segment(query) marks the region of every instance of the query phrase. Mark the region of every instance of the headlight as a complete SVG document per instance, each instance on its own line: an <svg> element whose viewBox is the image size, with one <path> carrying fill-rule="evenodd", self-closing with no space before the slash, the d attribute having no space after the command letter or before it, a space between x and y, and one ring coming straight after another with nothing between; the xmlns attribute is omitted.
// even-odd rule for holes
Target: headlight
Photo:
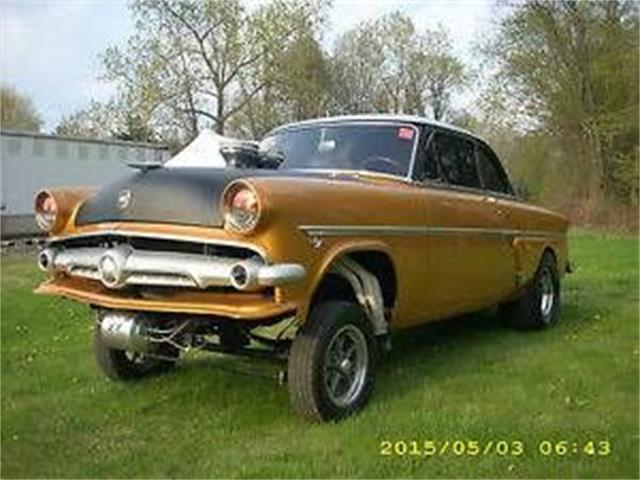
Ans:
<svg viewBox="0 0 640 480"><path fill-rule="evenodd" d="M260 219L261 209L258 195L250 185L241 181L237 181L230 184L223 193L222 200L222 210L224 217L225 227L233 231L241 233L248 233L255 229Z"/></svg>
<svg viewBox="0 0 640 480"><path fill-rule="evenodd" d="M56 223L58 215L58 206L53 196L50 192L43 190L36 195L35 202L35 216L36 222L40 229L47 231L51 231Z"/></svg>

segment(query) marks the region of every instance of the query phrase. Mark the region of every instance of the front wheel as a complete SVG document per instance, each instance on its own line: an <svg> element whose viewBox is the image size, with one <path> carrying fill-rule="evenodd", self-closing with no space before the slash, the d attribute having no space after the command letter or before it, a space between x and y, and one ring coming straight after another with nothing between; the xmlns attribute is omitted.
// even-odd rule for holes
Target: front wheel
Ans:
<svg viewBox="0 0 640 480"><path fill-rule="evenodd" d="M367 315L360 306L349 302L328 301L320 303L314 307L307 321L293 341L288 362L288 381L290 396L294 409L306 419L314 421L326 421L337 420L361 409L366 403L372 393L377 356L377 343Z"/></svg>
<svg viewBox="0 0 640 480"><path fill-rule="evenodd" d="M501 316L505 323L516 328L527 329L542 329L553 325L557 320L560 304L560 279L555 258L550 252L546 251L543 255L533 280L525 289L522 295L514 301L501 305Z"/></svg>

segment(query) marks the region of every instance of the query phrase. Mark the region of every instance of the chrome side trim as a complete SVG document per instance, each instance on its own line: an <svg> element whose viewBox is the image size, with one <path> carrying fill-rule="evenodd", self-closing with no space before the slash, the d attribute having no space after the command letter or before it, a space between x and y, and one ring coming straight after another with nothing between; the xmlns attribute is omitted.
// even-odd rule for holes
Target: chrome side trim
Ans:
<svg viewBox="0 0 640 480"><path fill-rule="evenodd" d="M83 238L105 236L112 236L133 237L179 241L225 246L244 248L252 251L259 255L263 260L267 261L267 256L262 248L253 244L222 239L218 239L176 234L165 234L150 232L141 232L123 229L106 229L74 234L51 237L46 240L49 242L55 242L79 238Z"/></svg>
<svg viewBox="0 0 640 480"><path fill-rule="evenodd" d="M451 184L443 182L439 182L435 180L427 179L428 180L414 181L414 185L424 188L429 188L457 193L465 193L485 197L494 197L506 200L518 202L522 203L522 200L515 195L492 191L480 188L469 187Z"/></svg>
<svg viewBox="0 0 640 480"><path fill-rule="evenodd" d="M533 231L509 229L498 229L475 227L438 227L394 225L300 225L298 229L311 237L338 236L361 236L370 235L393 236L425 236L448 235L470 235L535 237L565 237L565 234L551 231Z"/></svg>
<svg viewBox="0 0 640 480"><path fill-rule="evenodd" d="M334 178L339 178L342 176L347 177L351 176L360 178L364 177L367 178L378 178L392 180L399 182L410 184L414 183L409 177L366 170L340 169L311 169L297 168L295 169L290 169L289 171L326 174Z"/></svg>
<svg viewBox="0 0 640 480"><path fill-rule="evenodd" d="M218 257L192 254L135 250L126 244L111 248L88 248L62 249L48 248L41 252L38 257L40 268L50 273L59 273L101 281L107 288L116 289L132 285L186 287L204 289L214 286L231 286L239 290L251 290L268 286L276 286L300 280L306 275L305 267L298 264L285 264L265 265L260 259L246 260L228 257Z"/></svg>

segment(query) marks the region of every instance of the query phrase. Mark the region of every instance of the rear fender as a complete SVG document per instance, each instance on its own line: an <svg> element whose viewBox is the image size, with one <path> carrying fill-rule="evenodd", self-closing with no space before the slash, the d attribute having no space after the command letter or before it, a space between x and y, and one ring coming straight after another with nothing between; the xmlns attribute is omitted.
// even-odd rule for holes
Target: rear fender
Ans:
<svg viewBox="0 0 640 480"><path fill-rule="evenodd" d="M566 263L561 245L562 240L552 240L545 238L521 237L515 237L512 243L514 251L516 274L516 283L519 288L531 282L537 270L545 250L550 250L554 254L558 266L558 270L561 276L565 271L564 266Z"/></svg>

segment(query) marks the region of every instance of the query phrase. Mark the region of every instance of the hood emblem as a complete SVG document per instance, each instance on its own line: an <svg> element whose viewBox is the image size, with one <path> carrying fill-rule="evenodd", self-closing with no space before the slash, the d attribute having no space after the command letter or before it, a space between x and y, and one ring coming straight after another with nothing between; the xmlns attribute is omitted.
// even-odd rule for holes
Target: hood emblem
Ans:
<svg viewBox="0 0 640 480"><path fill-rule="evenodd" d="M117 204L119 208L119 209L124 210L130 205L130 203L132 195L131 191L127 189L124 189L119 192L117 200Z"/></svg>

